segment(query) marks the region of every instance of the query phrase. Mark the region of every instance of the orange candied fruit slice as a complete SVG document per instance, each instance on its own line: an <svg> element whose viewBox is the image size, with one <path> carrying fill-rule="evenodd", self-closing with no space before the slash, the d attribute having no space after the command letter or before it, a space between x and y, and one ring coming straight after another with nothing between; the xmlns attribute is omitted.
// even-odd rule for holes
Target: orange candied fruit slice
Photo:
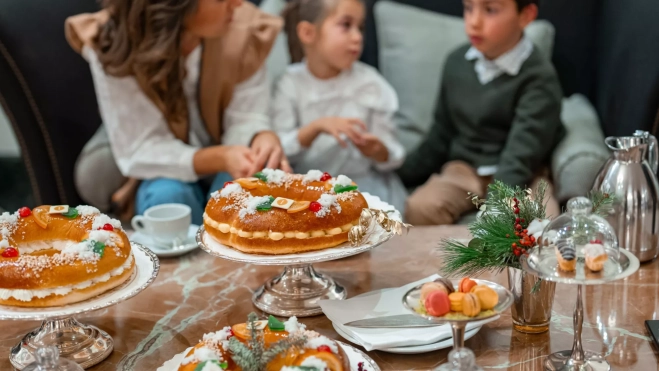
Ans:
<svg viewBox="0 0 659 371"><path fill-rule="evenodd" d="M255 189L258 185L260 181L258 178L239 178L241 179L236 179L235 182L239 184L242 188L250 190L251 189Z"/></svg>
<svg viewBox="0 0 659 371"><path fill-rule="evenodd" d="M297 366L301 365L306 358L314 357L323 361L327 364L329 371L344 371L342 363L339 359L337 355L327 352L320 352L312 350L307 350L296 359L295 365Z"/></svg>
<svg viewBox="0 0 659 371"><path fill-rule="evenodd" d="M303 211L309 208L311 202L307 201L295 201L290 207L287 211L289 213L295 213Z"/></svg>
<svg viewBox="0 0 659 371"><path fill-rule="evenodd" d="M46 229L51 219L50 215L49 214L49 208L51 207L43 205L45 206L40 206L33 209L32 211L32 215L37 225L39 225L41 228Z"/></svg>

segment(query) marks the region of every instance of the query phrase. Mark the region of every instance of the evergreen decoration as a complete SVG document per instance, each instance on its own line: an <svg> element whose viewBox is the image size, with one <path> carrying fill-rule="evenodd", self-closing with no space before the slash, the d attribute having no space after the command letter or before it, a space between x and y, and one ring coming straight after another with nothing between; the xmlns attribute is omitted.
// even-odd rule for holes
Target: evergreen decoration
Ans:
<svg viewBox="0 0 659 371"><path fill-rule="evenodd" d="M546 220L546 205L544 201L548 183L541 181L535 190L509 186L499 181L496 181L489 186L489 194L486 200L480 199L477 195L469 194L470 199L482 213L468 228L473 238L467 245L454 239L445 239L440 242L440 253L443 262L440 268L440 274L447 277L477 276L486 272L494 272L499 273L507 267L520 268L519 256L526 254L535 244L535 238L525 231L529 224L535 219ZM614 200L609 194L593 190L588 196L593 204L593 213L602 214L608 213Z"/></svg>

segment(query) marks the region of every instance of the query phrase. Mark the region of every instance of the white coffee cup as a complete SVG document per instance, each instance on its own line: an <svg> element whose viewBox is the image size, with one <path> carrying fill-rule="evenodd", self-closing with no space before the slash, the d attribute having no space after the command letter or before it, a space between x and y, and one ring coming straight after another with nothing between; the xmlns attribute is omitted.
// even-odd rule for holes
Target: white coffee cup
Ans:
<svg viewBox="0 0 659 371"><path fill-rule="evenodd" d="M134 230L147 234L159 247L166 248L172 248L181 244L187 239L189 227L191 223L191 208L184 204L163 204L151 207L144 212L144 215L138 215L133 217L131 223Z"/></svg>

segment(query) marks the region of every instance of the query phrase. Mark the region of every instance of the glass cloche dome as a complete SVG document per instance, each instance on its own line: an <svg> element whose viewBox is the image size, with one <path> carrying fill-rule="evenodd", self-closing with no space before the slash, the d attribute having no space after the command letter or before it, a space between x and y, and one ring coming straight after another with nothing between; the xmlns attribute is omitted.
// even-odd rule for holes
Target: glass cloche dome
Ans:
<svg viewBox="0 0 659 371"><path fill-rule="evenodd" d="M617 238L613 228L602 216L592 213L593 205L589 199L584 197L577 197L569 200L566 212L549 223L538 240L538 246L530 252L528 258L529 264L545 278L551 280L563 281L573 279L577 281L590 280L606 280L614 277L622 271L618 262L620 255Z"/></svg>

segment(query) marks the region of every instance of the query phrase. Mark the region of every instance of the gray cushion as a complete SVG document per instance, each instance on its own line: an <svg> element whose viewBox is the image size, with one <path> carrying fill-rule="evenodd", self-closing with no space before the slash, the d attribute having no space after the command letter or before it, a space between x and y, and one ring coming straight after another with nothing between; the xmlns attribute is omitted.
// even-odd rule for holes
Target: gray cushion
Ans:
<svg viewBox="0 0 659 371"><path fill-rule="evenodd" d="M561 115L567 134L555 150L552 157L552 172L555 189L555 195L559 202L564 202L573 197L586 195L592 187L595 177L610 154L604 143L604 137L596 111L587 98L582 95L576 94L564 100Z"/></svg>
<svg viewBox="0 0 659 371"><path fill-rule="evenodd" d="M390 1L379 1L375 7L375 15L380 54L380 68L383 75L393 86L399 95L400 109L395 118L399 128L401 141L408 151L415 149L428 131L433 120L434 107L441 82L441 74L446 59L453 50L468 41L464 28L464 23L461 17L450 16ZM540 20L532 23L526 30L526 34L545 55L551 56L553 46L554 28L549 22Z"/></svg>

